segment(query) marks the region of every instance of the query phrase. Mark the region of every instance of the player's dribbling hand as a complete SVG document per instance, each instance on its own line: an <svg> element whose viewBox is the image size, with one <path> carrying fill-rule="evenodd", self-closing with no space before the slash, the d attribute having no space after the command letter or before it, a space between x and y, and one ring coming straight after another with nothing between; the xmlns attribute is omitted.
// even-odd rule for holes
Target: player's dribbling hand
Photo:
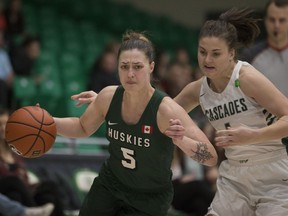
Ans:
<svg viewBox="0 0 288 216"><path fill-rule="evenodd" d="M93 102L96 98L98 94L96 92L92 91L86 91L82 92L78 94L72 95L71 98L73 100L77 100L76 106L81 106L83 104L89 104Z"/></svg>
<svg viewBox="0 0 288 216"><path fill-rule="evenodd" d="M164 134L173 139L174 140L182 140L184 136L185 132L185 128L182 125L181 121L178 119L170 119L169 122L170 126L165 130Z"/></svg>

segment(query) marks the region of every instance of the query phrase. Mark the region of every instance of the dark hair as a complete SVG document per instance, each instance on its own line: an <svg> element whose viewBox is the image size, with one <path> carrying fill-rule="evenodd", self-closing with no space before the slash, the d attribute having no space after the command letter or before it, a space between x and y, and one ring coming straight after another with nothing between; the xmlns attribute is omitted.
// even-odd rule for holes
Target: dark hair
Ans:
<svg viewBox="0 0 288 216"><path fill-rule="evenodd" d="M270 0L266 3L265 8L265 16L267 15L268 7L272 4L274 3L277 7L284 7L288 6L288 0Z"/></svg>
<svg viewBox="0 0 288 216"><path fill-rule="evenodd" d="M3 114L7 115L5 114L9 115L10 113L8 109L7 111L7 109L0 106L0 115L5 115Z"/></svg>
<svg viewBox="0 0 288 216"><path fill-rule="evenodd" d="M235 49L239 48L243 46L248 46L253 43L260 33L260 30L257 24L259 20L252 17L253 10L247 9L248 8L242 9L232 8L227 11L223 13L219 16L218 20L210 20L206 21L201 29L199 36L199 39L206 37L216 37L221 38L227 42L229 49Z"/></svg>
<svg viewBox="0 0 288 216"><path fill-rule="evenodd" d="M28 35L23 39L22 44L23 47L27 47L31 45L31 44L35 42L40 43L40 38L38 36L32 35Z"/></svg>
<svg viewBox="0 0 288 216"><path fill-rule="evenodd" d="M149 63L151 63L154 61L155 55L155 51L153 45L150 40L146 37L144 33L134 32L136 31L129 30L123 35L122 42L119 49L118 54L118 60L122 51L137 49L144 52L148 59L149 59Z"/></svg>

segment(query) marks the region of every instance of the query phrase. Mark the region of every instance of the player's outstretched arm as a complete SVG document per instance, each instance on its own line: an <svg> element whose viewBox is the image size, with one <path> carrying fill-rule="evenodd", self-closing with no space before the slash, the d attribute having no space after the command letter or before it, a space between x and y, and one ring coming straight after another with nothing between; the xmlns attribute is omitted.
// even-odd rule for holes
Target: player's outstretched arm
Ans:
<svg viewBox="0 0 288 216"><path fill-rule="evenodd" d="M104 88L87 108L80 118L73 117L63 118L59 118L53 117L57 127L57 134L65 137L78 138L83 137L87 137L93 134L101 125L104 121L105 117L107 111L113 95L117 86L111 86Z"/></svg>
<svg viewBox="0 0 288 216"><path fill-rule="evenodd" d="M157 119L158 125L160 130L169 137L173 139L174 144L178 146L181 150L191 158L196 161L204 165L213 166L217 164L218 157L216 150L202 130L197 126L183 108L175 102L170 98L166 96L161 104L158 112Z"/></svg>

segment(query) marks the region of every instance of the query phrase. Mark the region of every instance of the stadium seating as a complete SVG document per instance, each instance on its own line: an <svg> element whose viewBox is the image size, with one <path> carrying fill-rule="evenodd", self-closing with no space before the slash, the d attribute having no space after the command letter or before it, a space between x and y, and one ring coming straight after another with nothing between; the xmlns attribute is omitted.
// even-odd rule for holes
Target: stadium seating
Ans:
<svg viewBox="0 0 288 216"><path fill-rule="evenodd" d="M14 94L14 98L20 101L22 106L31 102L35 97L37 93L36 86L34 81L32 78L21 76L16 76L13 83Z"/></svg>

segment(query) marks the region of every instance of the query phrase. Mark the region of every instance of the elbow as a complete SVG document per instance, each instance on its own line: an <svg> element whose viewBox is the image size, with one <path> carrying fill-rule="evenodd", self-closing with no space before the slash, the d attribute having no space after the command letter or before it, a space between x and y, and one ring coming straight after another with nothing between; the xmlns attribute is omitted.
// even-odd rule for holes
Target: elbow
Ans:
<svg viewBox="0 0 288 216"><path fill-rule="evenodd" d="M218 155L216 154L204 165L211 167L216 166L218 163Z"/></svg>
<svg viewBox="0 0 288 216"><path fill-rule="evenodd" d="M215 149L213 149L211 158L210 159L208 164L206 165L209 166L214 166L218 164L218 155Z"/></svg>
<svg viewBox="0 0 288 216"><path fill-rule="evenodd" d="M83 125L83 121L80 117L79 119L79 122L81 130L80 129L81 133L80 138L88 137L92 135L95 131L96 130L91 130L91 128L87 127L85 127L84 123Z"/></svg>
<svg viewBox="0 0 288 216"><path fill-rule="evenodd" d="M79 138L89 137L92 133L91 133L87 130L85 128L81 122L82 121L78 121L80 122L81 134L79 134Z"/></svg>

